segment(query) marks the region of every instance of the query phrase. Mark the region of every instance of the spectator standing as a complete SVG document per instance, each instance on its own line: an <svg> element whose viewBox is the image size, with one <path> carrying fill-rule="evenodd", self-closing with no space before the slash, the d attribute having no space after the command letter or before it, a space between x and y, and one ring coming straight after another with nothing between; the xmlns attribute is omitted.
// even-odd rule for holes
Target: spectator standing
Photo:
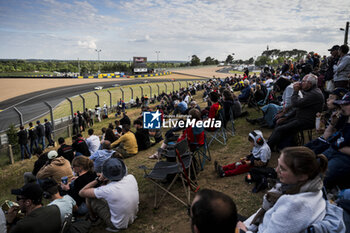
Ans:
<svg viewBox="0 0 350 233"><path fill-rule="evenodd" d="M333 68L338 62L339 58L339 54L338 49L339 51L339 47L338 45L334 45L331 49L329 49L331 55L327 60L328 64L327 65L327 69L325 73L325 79L326 81L330 81L333 80L334 76L334 72Z"/></svg>
<svg viewBox="0 0 350 233"><path fill-rule="evenodd" d="M108 108L106 103L104 102L103 108L104 114L103 118L108 118Z"/></svg>
<svg viewBox="0 0 350 233"><path fill-rule="evenodd" d="M62 137L61 136L58 140L60 147L57 151L58 152L58 156L61 156L68 160L71 163L74 157L74 152L72 146L65 143L65 139Z"/></svg>
<svg viewBox="0 0 350 233"><path fill-rule="evenodd" d="M123 161L117 158L109 158L104 162L102 170L102 175L85 186L78 194L82 197L89 198L92 213L103 219L107 226L106 230L112 232L117 232L118 230L125 229L136 219L138 210L139 198L138 185L134 176L130 174L127 174L127 169ZM95 188L97 184L102 186Z"/></svg>
<svg viewBox="0 0 350 233"><path fill-rule="evenodd" d="M337 64L333 66L334 74L334 84L335 88L341 87L342 88L349 89L349 85L350 65L350 56L348 53L350 48L346 45L341 45L339 49L339 60Z"/></svg>
<svg viewBox="0 0 350 233"><path fill-rule="evenodd" d="M80 133L79 124L79 116L78 118L77 113L74 113L74 116L72 120L73 128L73 135L75 135L79 133Z"/></svg>
<svg viewBox="0 0 350 233"><path fill-rule="evenodd" d="M44 119L45 135L46 138L48 142L48 147L50 146L54 146L55 143L54 142L52 139L52 126L50 122L46 119Z"/></svg>
<svg viewBox="0 0 350 233"><path fill-rule="evenodd" d="M85 120L83 116L84 115L79 112L81 111L77 111L77 113L79 121L79 128L80 132L84 132L85 130L86 124Z"/></svg>
<svg viewBox="0 0 350 233"><path fill-rule="evenodd" d="M18 144L20 145L21 155L21 160L24 160L25 156L25 150L28 154L29 158L31 158L31 153L29 149L28 142L28 135L26 129L23 128L25 127L21 125L20 127L20 131L17 133L18 139Z"/></svg>
<svg viewBox="0 0 350 233"><path fill-rule="evenodd" d="M42 145L42 150L46 149L45 148L45 130L43 125L41 124L39 120L35 123L37 123L36 130L38 138L38 143Z"/></svg>
<svg viewBox="0 0 350 233"><path fill-rule="evenodd" d="M84 113L83 111L83 116L85 123L87 126L87 127L91 127L90 122L91 121L89 111L86 107Z"/></svg>
<svg viewBox="0 0 350 233"><path fill-rule="evenodd" d="M34 145L36 150L38 147L38 138L37 133L35 127L34 127L32 122L29 122L29 129L28 131L30 143L30 151L33 155L33 149Z"/></svg>
<svg viewBox="0 0 350 233"><path fill-rule="evenodd" d="M95 117L97 118L98 122L101 122L101 107L98 105L96 105L95 108Z"/></svg>
<svg viewBox="0 0 350 233"><path fill-rule="evenodd" d="M100 146L100 140L98 136L94 135L94 131L93 129L89 129L88 131L89 137L86 139L86 143L89 149L90 153L91 154L92 154L97 151Z"/></svg>
<svg viewBox="0 0 350 233"><path fill-rule="evenodd" d="M33 233L43 233L41 232L59 233L61 229L60 211L58 207L54 205L45 207L42 204L42 199L43 191L38 184L31 183L25 185L19 189L12 189L10 194L16 195L19 206L12 206L9 210L6 219L9 226L9 232L14 233L20 233L24 232ZM17 214L20 211L25 214L25 217L15 223Z"/></svg>

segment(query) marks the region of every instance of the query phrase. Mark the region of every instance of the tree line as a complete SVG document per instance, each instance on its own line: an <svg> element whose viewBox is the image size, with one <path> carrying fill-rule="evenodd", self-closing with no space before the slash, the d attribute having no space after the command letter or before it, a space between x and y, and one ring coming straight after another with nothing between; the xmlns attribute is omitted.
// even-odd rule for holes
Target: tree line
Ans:
<svg viewBox="0 0 350 233"><path fill-rule="evenodd" d="M15 59L13 60L0 60L0 73L25 72L32 72L36 71L43 72L55 72L67 73L69 72L78 73L80 67L80 74L84 75L97 73L100 66L100 71L103 73L120 72L131 73L133 69L133 65L131 62L121 61L99 61L73 60L64 61L58 60L31 60ZM252 57L246 60L240 60L242 59L234 60L233 55L228 55L225 61L222 61L226 64L241 65L247 65L254 64L257 66L272 65L274 66L281 65L285 59L290 59L294 61L298 60L306 55L308 51L296 49L282 51L277 49L263 51L262 53L256 60ZM192 55L190 62L148 62L147 66L150 69L163 68L186 67L186 66L217 65L221 62L217 59L208 56L202 62L197 55Z"/></svg>

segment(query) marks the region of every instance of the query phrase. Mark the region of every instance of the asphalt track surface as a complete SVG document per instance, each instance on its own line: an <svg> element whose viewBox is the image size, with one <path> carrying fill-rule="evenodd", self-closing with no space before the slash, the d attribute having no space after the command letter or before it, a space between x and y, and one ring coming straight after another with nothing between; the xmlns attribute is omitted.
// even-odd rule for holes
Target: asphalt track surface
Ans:
<svg viewBox="0 0 350 233"><path fill-rule="evenodd" d="M121 86L137 84L142 84L146 80L150 83L171 82L174 80L169 78L163 78L165 79L134 79L120 80L105 82L92 83L65 87L53 88L23 95L0 102L0 109L2 110L0 113L0 133L6 130L10 124L19 125L20 123L19 117L14 108L15 107L22 113L24 124L34 120L48 113L49 112L48 108L44 103L45 101L51 105L54 108L61 102L67 98L81 94L94 91L94 87L99 86L103 86L103 89L110 88L114 84L118 84ZM174 81L190 81L199 80L199 78L195 78L191 79L177 79Z"/></svg>

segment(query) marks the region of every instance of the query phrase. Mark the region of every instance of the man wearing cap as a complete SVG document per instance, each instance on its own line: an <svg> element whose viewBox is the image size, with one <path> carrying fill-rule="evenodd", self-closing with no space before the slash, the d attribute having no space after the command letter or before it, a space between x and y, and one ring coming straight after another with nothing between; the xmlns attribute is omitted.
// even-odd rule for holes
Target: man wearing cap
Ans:
<svg viewBox="0 0 350 233"><path fill-rule="evenodd" d="M107 226L106 230L110 232L116 232L120 229L125 229L136 219L136 215L138 211L139 197L137 181L133 175L127 173L127 169L123 161L117 158L111 157L104 162L102 168L102 175L95 180L86 185L78 194L82 197L89 198L90 206L89 204L90 212L96 214L91 216L92 220L96 217L102 218Z"/></svg>
<svg viewBox="0 0 350 233"><path fill-rule="evenodd" d="M334 74L334 84L335 88L339 87L348 89L349 87L350 64L350 56L348 53L350 48L346 45L341 45L339 49L339 61L333 66Z"/></svg>
<svg viewBox="0 0 350 233"><path fill-rule="evenodd" d="M45 130L43 125L41 124L39 120L35 123L37 123L36 130L38 138L38 143L42 145L42 150L46 149L45 148Z"/></svg>
<svg viewBox="0 0 350 233"><path fill-rule="evenodd" d="M327 67L328 67L325 73L325 80L328 81L333 80L334 73L333 68L334 65L338 63L339 57L339 52L338 54L339 46L340 45L335 45L331 48L327 50L330 51L331 56L327 58L328 62Z"/></svg>
<svg viewBox="0 0 350 233"><path fill-rule="evenodd" d="M41 203L42 201L42 196L43 192L39 185L34 183L30 183L25 185L19 189L12 189L10 193L17 196L17 202L19 206L12 206L6 215L6 218L8 226L8 231L12 233L40 233L45 232L56 233L60 232L61 227L61 223L60 212L59 208L55 205L43 207ZM22 219L17 221L16 216L20 209L26 216Z"/></svg>
<svg viewBox="0 0 350 233"><path fill-rule="evenodd" d="M36 176L38 180L39 183L42 183L43 180L48 178L52 178L53 179L59 184L61 183L61 178L67 176L69 180L70 181L73 176L72 170L71 167L70 162L63 157L58 157L58 153L54 150L53 150L48 153L47 158L48 156L48 161L45 166L42 167L39 171Z"/></svg>
<svg viewBox="0 0 350 233"><path fill-rule="evenodd" d="M350 110L350 92L347 92L341 100L337 100L333 102L336 105L340 105L341 109L341 115L338 120L330 123L325 132L325 134L332 135L327 139L331 146L326 150L322 152L328 159L328 169L325 177L324 182L325 187L330 189L337 186L341 189L345 188L349 188L350 182L349 178L350 176Z"/></svg>

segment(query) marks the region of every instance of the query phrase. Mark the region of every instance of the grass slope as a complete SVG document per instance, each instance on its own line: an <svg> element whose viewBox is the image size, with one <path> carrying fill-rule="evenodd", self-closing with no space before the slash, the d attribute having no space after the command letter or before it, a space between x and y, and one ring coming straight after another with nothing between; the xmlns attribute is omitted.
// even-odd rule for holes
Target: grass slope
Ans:
<svg viewBox="0 0 350 233"><path fill-rule="evenodd" d="M198 182L201 188L208 188L221 191L231 196L237 205L238 211L241 215L249 216L257 210L261 204L263 193L254 194L250 193L253 186L244 182L244 175L240 175L232 177L219 178L214 171L213 162L215 159L221 164L226 164L231 163L250 153L251 146L247 138L249 132L256 129L241 118L236 120L236 134L234 137L230 136L226 146L214 142L210 148L212 158L212 162L206 162L205 169L198 174ZM181 204L170 196L166 196L159 209L153 210L154 192L154 186L143 177L143 171L138 168L141 165L145 165L151 169L156 161L148 159L148 156L154 153L160 145L159 144L149 149L141 152L136 156L125 160L129 172L135 176L139 184L140 201L138 217L134 223L129 228L123 232L127 233L152 232L172 232L191 233L189 217L187 217L187 209ZM23 183L23 173L26 171L31 171L35 158L4 167L0 172L1 176L0 191L0 203L7 199L14 200L14 196L10 195L10 189L20 187ZM100 128L107 126L109 122L113 122L116 118L112 117L94 125L94 128L97 134L101 134ZM180 182L173 187L173 192L182 197L183 189ZM135 119L140 113L140 109L132 109L127 112L131 119ZM199 92L195 97L196 101L200 103L202 108L205 104L201 98L202 92ZM273 154L271 159L270 166L275 166L278 154ZM95 227L89 232L106 232L103 227ZM249 108L250 117L255 117L259 115L257 111ZM271 130L263 130L266 139L269 135ZM69 139L66 140L70 143Z"/></svg>

